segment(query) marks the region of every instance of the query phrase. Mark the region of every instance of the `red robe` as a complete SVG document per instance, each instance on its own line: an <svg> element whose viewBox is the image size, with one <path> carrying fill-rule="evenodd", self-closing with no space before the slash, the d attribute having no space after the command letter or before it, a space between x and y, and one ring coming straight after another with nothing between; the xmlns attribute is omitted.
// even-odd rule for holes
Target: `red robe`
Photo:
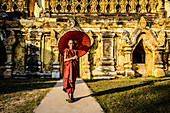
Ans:
<svg viewBox="0 0 170 113"><path fill-rule="evenodd" d="M78 62L75 60L71 60L69 61L65 61L64 63L64 67L63 82L63 91L67 93L73 93L75 89L75 85L78 69ZM66 59L73 57L76 55L75 51L68 48L66 48L65 50L64 48L64 53L66 53Z"/></svg>

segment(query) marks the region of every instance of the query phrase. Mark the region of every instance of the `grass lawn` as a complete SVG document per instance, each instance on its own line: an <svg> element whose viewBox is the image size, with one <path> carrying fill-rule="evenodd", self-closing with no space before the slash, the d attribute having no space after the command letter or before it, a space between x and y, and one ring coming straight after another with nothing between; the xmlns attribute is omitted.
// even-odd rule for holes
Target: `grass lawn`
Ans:
<svg viewBox="0 0 170 113"><path fill-rule="evenodd" d="M44 97L51 89L55 84L56 84L57 80L49 79L41 79L34 78L30 79L0 79L0 113L32 113L35 108L39 105L41 101Z"/></svg>
<svg viewBox="0 0 170 113"><path fill-rule="evenodd" d="M160 78L148 77L150 78L141 78L127 79L129 78L124 79L104 80L85 80L88 86L91 90L92 94L99 103L103 109L105 113L170 113L170 77Z"/></svg>

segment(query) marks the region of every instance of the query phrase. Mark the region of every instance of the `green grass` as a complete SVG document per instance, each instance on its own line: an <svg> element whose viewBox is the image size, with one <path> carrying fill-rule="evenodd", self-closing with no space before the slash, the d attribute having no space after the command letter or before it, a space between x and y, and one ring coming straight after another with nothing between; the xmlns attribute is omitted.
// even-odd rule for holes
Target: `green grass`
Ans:
<svg viewBox="0 0 170 113"><path fill-rule="evenodd" d="M56 80L48 79L0 79L0 113L2 112L3 113L32 113L35 108L39 105L41 101L44 97L51 89L56 83L57 82Z"/></svg>
<svg viewBox="0 0 170 113"><path fill-rule="evenodd" d="M157 78L149 77L148 78L144 78L124 79L104 80L95 80L89 81L91 80L85 80L88 86L91 90L92 94L99 103L103 109L105 113L170 113L170 77L161 78Z"/></svg>

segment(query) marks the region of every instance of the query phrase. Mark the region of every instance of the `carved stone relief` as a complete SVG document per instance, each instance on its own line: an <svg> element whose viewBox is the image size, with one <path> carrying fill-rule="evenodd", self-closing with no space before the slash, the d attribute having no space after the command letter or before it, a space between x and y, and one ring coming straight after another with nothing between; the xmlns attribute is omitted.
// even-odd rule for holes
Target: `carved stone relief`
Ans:
<svg viewBox="0 0 170 113"><path fill-rule="evenodd" d="M25 40L22 38L21 38L18 40L19 42L15 48L14 55L15 68L15 72L25 71L25 53L26 55L25 48Z"/></svg>
<svg viewBox="0 0 170 113"><path fill-rule="evenodd" d="M88 0L82 0L81 3L81 13L83 13L87 12Z"/></svg>
<svg viewBox="0 0 170 113"><path fill-rule="evenodd" d="M157 11L158 0L150 0L150 2L151 12L154 13Z"/></svg>
<svg viewBox="0 0 170 113"><path fill-rule="evenodd" d="M136 12L136 7L138 3L138 1L136 0L129 0L129 3L131 7L131 11L129 12L134 13Z"/></svg>
<svg viewBox="0 0 170 113"><path fill-rule="evenodd" d="M111 55L112 51L112 45L111 47L112 43L112 42L108 40L103 40L103 57L105 58L109 58L113 55Z"/></svg>
<svg viewBox="0 0 170 113"><path fill-rule="evenodd" d="M139 4L141 7L141 11L139 12L143 13L146 13L147 11L146 7L148 3L148 0L139 0Z"/></svg>
<svg viewBox="0 0 170 113"><path fill-rule="evenodd" d="M126 7L128 3L128 1L126 0L119 0L119 3L121 7L121 13L125 13L126 11Z"/></svg>
<svg viewBox="0 0 170 113"><path fill-rule="evenodd" d="M110 0L109 4L110 6L110 13L116 13L116 7L118 3L118 0Z"/></svg>
<svg viewBox="0 0 170 113"><path fill-rule="evenodd" d="M101 11L101 13L106 13L108 11L106 9L108 4L108 0L101 0L99 3Z"/></svg>
<svg viewBox="0 0 170 113"><path fill-rule="evenodd" d="M97 8L98 2L97 0L92 0L90 6L91 4L91 12L93 13L97 12Z"/></svg>

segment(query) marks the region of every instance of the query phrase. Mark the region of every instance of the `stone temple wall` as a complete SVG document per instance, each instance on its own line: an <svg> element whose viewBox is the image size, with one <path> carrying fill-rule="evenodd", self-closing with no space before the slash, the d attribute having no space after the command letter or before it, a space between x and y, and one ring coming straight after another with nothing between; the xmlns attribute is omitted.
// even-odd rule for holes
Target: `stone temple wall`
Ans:
<svg viewBox="0 0 170 113"><path fill-rule="evenodd" d="M34 5L29 3L28 1L19 0L15 2L8 0L1 2L0 17L0 45L3 56L0 57L4 60L0 60L0 74L4 77L9 77L13 76L17 77L24 76L46 76L50 77L54 75L57 76L62 77L63 69L63 56L59 53L58 42L64 34L70 31L81 31L87 34L91 41L91 47L87 54L80 58L79 65L79 73L81 78L89 78L99 76L115 76L120 75L127 76L146 76L150 75L158 77L168 75L170 71L170 20L167 15L169 11L165 11L166 2L162 2L162 0L139 0L109 0L111 1L103 0L64 0L60 1L52 0L45 0L31 1Z"/></svg>

